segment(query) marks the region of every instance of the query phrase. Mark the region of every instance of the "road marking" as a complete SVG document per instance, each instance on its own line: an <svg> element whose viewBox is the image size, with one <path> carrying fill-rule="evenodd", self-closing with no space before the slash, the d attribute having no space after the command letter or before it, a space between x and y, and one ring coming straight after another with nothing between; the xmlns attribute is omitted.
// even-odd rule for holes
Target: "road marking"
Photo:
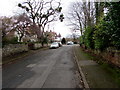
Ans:
<svg viewBox="0 0 120 90"><path fill-rule="evenodd" d="M27 67L33 67L37 64L28 64L30 65L26 66Z"/></svg>
<svg viewBox="0 0 120 90"><path fill-rule="evenodd" d="M38 67L45 67L50 66L48 64L44 64L42 65L43 64L36 66Z"/></svg>

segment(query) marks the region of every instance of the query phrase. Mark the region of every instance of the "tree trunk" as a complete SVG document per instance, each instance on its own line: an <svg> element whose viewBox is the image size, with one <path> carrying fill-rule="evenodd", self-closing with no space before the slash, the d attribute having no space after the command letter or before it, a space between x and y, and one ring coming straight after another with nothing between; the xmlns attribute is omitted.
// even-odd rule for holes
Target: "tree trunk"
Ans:
<svg viewBox="0 0 120 90"><path fill-rule="evenodd" d="M95 2L95 8L96 12L95 16L96 20L96 25L98 23L99 17L98 4L98 2Z"/></svg>
<svg viewBox="0 0 120 90"><path fill-rule="evenodd" d="M22 37L23 39L24 34L20 34L22 35L19 37L19 42L22 42Z"/></svg>
<svg viewBox="0 0 120 90"><path fill-rule="evenodd" d="M99 2L101 3L95 2L96 13L95 17L96 15L96 23L97 25L100 19L104 14L104 9L103 4L105 3Z"/></svg>

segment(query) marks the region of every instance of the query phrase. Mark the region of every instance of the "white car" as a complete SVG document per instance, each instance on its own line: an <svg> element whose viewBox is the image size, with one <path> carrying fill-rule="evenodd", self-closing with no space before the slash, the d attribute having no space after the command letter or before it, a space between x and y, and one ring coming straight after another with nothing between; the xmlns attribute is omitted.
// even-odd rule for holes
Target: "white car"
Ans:
<svg viewBox="0 0 120 90"><path fill-rule="evenodd" d="M53 42L50 46L50 48L59 48L59 43L57 42Z"/></svg>
<svg viewBox="0 0 120 90"><path fill-rule="evenodd" d="M75 44L71 41L68 41L67 44L68 45L72 45Z"/></svg>

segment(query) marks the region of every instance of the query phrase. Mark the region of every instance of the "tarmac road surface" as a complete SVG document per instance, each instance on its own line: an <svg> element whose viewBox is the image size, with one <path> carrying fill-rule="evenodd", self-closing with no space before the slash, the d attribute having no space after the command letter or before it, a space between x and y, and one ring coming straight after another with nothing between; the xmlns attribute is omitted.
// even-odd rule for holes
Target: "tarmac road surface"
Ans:
<svg viewBox="0 0 120 90"><path fill-rule="evenodd" d="M82 85L80 85L76 65L74 61L74 57L72 51L73 46L71 45L63 45L65 46L55 49L50 49L42 51L41 51L30 56L25 57L24 59L9 65L8 65L2 69L2 87L5 88L78 88L78 86L82 87Z"/></svg>

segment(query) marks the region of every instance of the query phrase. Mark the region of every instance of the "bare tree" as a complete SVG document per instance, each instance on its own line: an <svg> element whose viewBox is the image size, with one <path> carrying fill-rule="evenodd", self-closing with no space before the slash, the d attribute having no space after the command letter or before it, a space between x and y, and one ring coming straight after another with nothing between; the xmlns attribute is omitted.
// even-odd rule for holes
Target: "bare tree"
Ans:
<svg viewBox="0 0 120 90"><path fill-rule="evenodd" d="M0 28L2 31L2 38L6 37L6 36L12 29L13 21L11 17L1 17L0 20L1 23Z"/></svg>
<svg viewBox="0 0 120 90"><path fill-rule="evenodd" d="M74 28L72 29L80 30L81 34L82 35L83 35L84 29L85 28L88 26L92 26L95 22L94 20L96 19L94 19L95 15L95 10L94 3L92 2L78 2L80 1L76 2L78 1L74 2L71 4L70 10L68 14L68 19L70 24L68 24Z"/></svg>
<svg viewBox="0 0 120 90"><path fill-rule="evenodd" d="M14 16L14 19L13 30L17 31L17 32L19 36L18 41L21 42L23 37L27 34L28 30L27 31L28 26L32 25L31 24L31 21L28 16L24 13L23 14L16 16Z"/></svg>
<svg viewBox="0 0 120 90"><path fill-rule="evenodd" d="M100 19L104 14L104 3L102 2L95 2L95 9L96 13L95 11L96 24L98 23Z"/></svg>
<svg viewBox="0 0 120 90"><path fill-rule="evenodd" d="M60 7L60 2L57 2L53 0L46 0L48 1L42 0L37 0L39 1L33 0L26 0L28 1L21 4L19 2L18 6L26 10L27 13L32 20L33 25L34 29L34 30L36 33L39 40L40 40L44 33L44 29L47 24L56 20L58 19L55 17L58 17L62 9L61 5ZM64 19L63 17L62 19L63 15L60 15L61 18L58 18L62 21ZM38 26L39 28L39 29L37 28Z"/></svg>
<svg viewBox="0 0 120 90"><path fill-rule="evenodd" d="M69 21L69 25L72 26L72 29L80 30L82 35L83 27L84 21L83 23L84 17L82 17L82 13L83 15L81 8L81 3L79 3L75 2L74 4L73 2L70 8L70 12L69 10L68 15L67 17Z"/></svg>

